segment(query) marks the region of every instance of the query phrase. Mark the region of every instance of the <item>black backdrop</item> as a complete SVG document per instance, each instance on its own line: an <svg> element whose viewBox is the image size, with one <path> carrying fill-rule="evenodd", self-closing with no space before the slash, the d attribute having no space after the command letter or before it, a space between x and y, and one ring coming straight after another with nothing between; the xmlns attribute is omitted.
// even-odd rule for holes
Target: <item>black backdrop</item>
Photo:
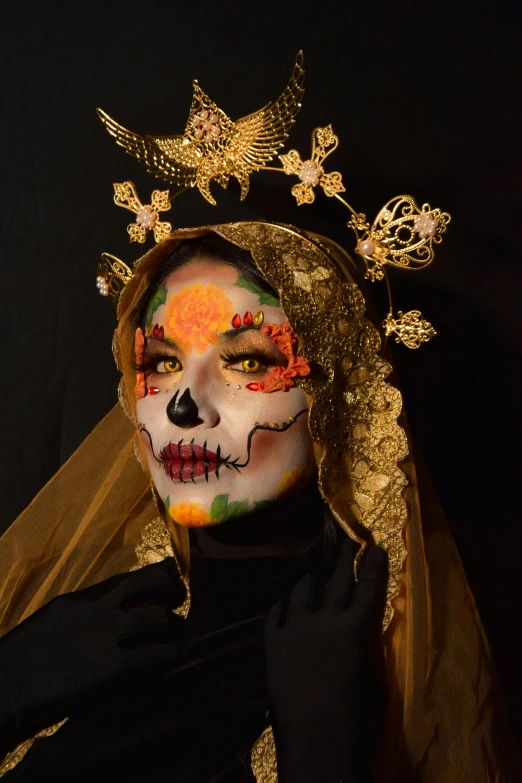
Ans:
<svg viewBox="0 0 522 783"><path fill-rule="evenodd" d="M235 119L277 97L288 78L296 51L304 48L307 79L304 105L289 142L306 154L312 127L332 122L342 141L331 166L342 171L350 202L371 216L391 197L403 192L451 212L453 219L434 266L419 275L394 275L395 303L406 310L417 306L436 326L438 337L415 353L401 347L395 351L413 429L445 507L490 639L515 730L522 737L520 650L516 639L521 616L520 515L516 498L520 436L517 432L520 276L520 136L517 4L393 2L243 3L176 0L92 0L88 3L5 1L1 6L3 115L0 219L2 260L0 327L3 351L1 391L3 447L1 511L2 529L10 523L116 401L117 378L110 346L115 320L110 304L98 295L94 285L98 255L103 249L131 262L139 253L127 240L128 214L112 205L112 182L133 179L144 196L158 184L108 138L93 110L98 105L131 130L162 134L182 131L190 104L192 77ZM168 219L178 226L262 216L321 231L353 246L342 206L320 195L314 207L295 207L287 179L267 172L256 176L248 202L240 206L234 182L227 193L215 186L220 205L213 209L194 191L176 203Z"/></svg>

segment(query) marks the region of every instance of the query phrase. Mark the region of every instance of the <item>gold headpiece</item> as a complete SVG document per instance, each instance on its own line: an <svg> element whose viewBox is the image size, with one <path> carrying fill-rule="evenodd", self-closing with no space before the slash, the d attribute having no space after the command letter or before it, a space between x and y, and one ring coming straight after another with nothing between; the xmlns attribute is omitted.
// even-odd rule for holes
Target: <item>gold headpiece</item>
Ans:
<svg viewBox="0 0 522 783"><path fill-rule="evenodd" d="M356 251L364 261L366 278L372 282L386 280L391 308L383 324L386 337L395 333L395 341L415 349L437 333L417 309L394 316L386 270L387 266L405 269L420 269L430 264L434 257L434 245L439 244L450 220L448 214L425 203L420 208L411 196L402 195L389 200L371 224L365 214L356 212L340 194L345 192L341 172L325 172L324 163L340 142L331 125L313 130L311 156L304 161L295 149L278 156L283 167L267 166L284 144L299 111L304 90L303 54L299 51L289 83L279 98L258 111L234 122L203 92L196 81L189 115L183 135L155 136L137 134L119 125L99 108L98 113L107 130L126 151L138 159L150 173L181 188L170 197L168 191L153 191L150 204L141 204L133 182L115 183L115 203L135 213L136 221L127 227L131 241L144 242L151 230L157 243L172 230L170 223L160 221L158 213L169 209L174 199L190 188L197 187L205 199L215 206L216 202L209 189L213 179L226 189L231 175L237 179L241 188L241 201L248 195L251 173L264 169L298 177L291 190L299 205L314 203L316 187L321 188L326 196L338 199L351 213L347 226L355 232ZM133 274L127 265L112 255L103 253L98 267L97 288L117 304L121 291Z"/></svg>

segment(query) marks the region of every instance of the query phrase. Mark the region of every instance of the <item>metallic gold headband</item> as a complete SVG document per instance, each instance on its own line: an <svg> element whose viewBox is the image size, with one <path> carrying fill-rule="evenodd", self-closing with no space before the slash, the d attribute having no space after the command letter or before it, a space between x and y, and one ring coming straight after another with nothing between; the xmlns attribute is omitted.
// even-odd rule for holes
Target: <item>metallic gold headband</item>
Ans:
<svg viewBox="0 0 522 783"><path fill-rule="evenodd" d="M345 192L341 172L324 170L324 162L338 146L339 140L331 125L313 130L311 156L304 161L297 150L278 155L281 167L267 166L283 146L299 112L304 91L303 53L299 51L288 85L278 99L259 110L234 122L204 93L195 80L192 102L184 133L180 135L154 136L137 134L119 125L99 108L98 115L116 143L140 161L151 174L177 186L179 190L169 197L169 191L154 190L149 204L142 204L132 182L114 184L114 202L136 214L135 222L127 226L131 241L144 243L150 230L158 243L172 231L172 224L160 220L160 212L169 210L174 199L190 188L197 187L205 199L215 206L216 202L209 188L213 179L226 189L231 176L239 181L242 201L249 192L251 173L262 170L276 171L299 179L291 190L298 204L313 204L318 186L328 196L338 199L351 213L347 226L355 232L356 251L364 261L366 278L372 282L386 280L391 308L383 324L386 337L395 334L395 341L415 349L437 333L417 309L394 316L386 266L409 270L425 268L434 260L434 245L440 243L450 220L448 214L425 203L420 208L411 196L402 195L389 200L371 224L364 213L357 213L340 194ZM115 257L103 252L98 268L97 287L102 295L109 296L116 305L124 287L133 274L131 268Z"/></svg>

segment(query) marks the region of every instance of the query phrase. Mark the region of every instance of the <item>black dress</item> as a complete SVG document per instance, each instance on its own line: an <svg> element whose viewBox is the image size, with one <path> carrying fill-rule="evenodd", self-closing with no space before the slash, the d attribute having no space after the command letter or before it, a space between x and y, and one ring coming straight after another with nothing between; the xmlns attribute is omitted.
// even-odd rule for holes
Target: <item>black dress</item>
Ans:
<svg viewBox="0 0 522 783"><path fill-rule="evenodd" d="M208 557L199 548L195 536L191 536L191 582L192 604L186 623L183 649L178 659L166 669L135 672L132 679L108 687L69 711L69 721L52 736L37 740L24 759L8 775L11 781L71 781L85 783L98 779L142 783L215 783L253 783L250 754L255 741L269 724L263 648L263 626L265 617L273 604L304 574L319 567L323 560L323 545L320 533L303 554L226 557Z"/></svg>

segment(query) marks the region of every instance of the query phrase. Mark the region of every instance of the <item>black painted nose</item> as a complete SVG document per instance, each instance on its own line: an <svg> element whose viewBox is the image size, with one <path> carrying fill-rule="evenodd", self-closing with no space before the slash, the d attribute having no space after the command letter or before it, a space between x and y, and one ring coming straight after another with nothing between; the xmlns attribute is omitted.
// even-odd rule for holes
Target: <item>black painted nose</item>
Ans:
<svg viewBox="0 0 522 783"><path fill-rule="evenodd" d="M198 408L190 393L188 387L179 398L180 389L178 389L168 404L166 409L167 415L170 421L177 426L183 428L190 428L202 423L202 419L199 416Z"/></svg>

